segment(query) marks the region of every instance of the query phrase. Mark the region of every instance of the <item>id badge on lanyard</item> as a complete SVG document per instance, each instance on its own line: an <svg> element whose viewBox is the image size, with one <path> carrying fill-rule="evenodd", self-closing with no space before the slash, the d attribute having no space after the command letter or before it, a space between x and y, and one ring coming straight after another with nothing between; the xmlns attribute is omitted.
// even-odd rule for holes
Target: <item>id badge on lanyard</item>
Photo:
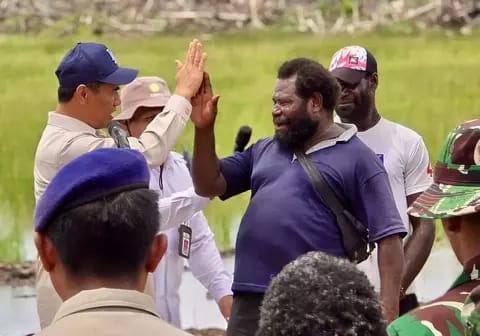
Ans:
<svg viewBox="0 0 480 336"><path fill-rule="evenodd" d="M178 228L179 235L178 250L179 255L184 258L189 259L191 247L191 245L192 229L188 226L183 224Z"/></svg>

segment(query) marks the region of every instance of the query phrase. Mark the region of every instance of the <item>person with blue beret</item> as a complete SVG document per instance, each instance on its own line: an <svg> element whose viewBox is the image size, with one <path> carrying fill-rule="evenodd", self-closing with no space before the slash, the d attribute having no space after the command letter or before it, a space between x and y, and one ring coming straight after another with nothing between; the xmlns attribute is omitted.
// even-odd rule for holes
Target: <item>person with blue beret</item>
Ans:
<svg viewBox="0 0 480 336"><path fill-rule="evenodd" d="M52 180L37 204L34 215L35 243L44 270L49 273L53 285L63 302L50 325L42 330L38 335L99 335L129 335L136 333L143 335L190 335L164 322L157 312L152 298L142 292L149 272L153 271L166 251L167 241L165 235L158 233L159 216L156 193L148 188L150 176L146 160L140 152L132 149L117 149L111 148L92 151L73 160L64 166Z"/></svg>

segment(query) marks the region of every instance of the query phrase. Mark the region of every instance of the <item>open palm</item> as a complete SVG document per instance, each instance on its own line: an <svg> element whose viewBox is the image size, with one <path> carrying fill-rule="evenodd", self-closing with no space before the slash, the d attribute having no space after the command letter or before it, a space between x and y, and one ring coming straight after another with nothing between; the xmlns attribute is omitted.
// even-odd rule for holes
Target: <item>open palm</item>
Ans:
<svg viewBox="0 0 480 336"><path fill-rule="evenodd" d="M213 95L210 79L208 73L204 72L204 75L202 83L196 95L191 99L192 106L192 110L191 119L194 124L196 128L202 128L213 127L216 117L217 111L217 107L219 96L217 95Z"/></svg>

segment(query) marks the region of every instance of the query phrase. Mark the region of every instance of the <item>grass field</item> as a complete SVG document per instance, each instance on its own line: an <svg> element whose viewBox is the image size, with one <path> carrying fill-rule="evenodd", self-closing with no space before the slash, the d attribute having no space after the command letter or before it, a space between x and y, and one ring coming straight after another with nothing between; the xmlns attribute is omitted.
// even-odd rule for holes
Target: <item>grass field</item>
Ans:
<svg viewBox="0 0 480 336"><path fill-rule="evenodd" d="M202 38L208 55L208 67L215 89L221 96L216 131L218 152L222 155L230 155L236 130L242 125L249 124L254 128L253 139L271 135L271 95L276 78L276 69L286 59L301 56L313 57L327 66L332 52L346 44L361 44L369 48L375 55L379 64L380 81L377 97L379 111L387 118L405 124L423 135L433 160L449 130L463 120L476 118L480 109L480 100L476 98L480 85L477 36L450 38L431 35L417 36L390 36L381 34L359 37L320 38L306 35L271 33L249 33L240 35L226 35ZM34 202L32 176L34 152L46 120L48 111L55 109L57 84L54 71L65 52L78 40L93 40L106 43L115 53L120 64L140 68L140 75L160 75L172 84L174 79L174 59L183 57L186 44L192 36L144 38L94 38L87 36L64 39L41 37L0 37L0 179L0 260L22 259L24 252L21 242L25 233L31 229L31 219ZM219 244L223 249L231 245L230 227L235 226L245 207L248 195L223 203L217 202L206 211ZM181 149L181 145L191 149L193 128L189 124L176 149Z"/></svg>

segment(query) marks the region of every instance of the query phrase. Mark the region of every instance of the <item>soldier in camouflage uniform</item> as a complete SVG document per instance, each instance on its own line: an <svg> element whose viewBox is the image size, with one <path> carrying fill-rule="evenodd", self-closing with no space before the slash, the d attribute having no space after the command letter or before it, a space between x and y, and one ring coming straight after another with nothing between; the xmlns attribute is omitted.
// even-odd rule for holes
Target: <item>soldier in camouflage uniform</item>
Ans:
<svg viewBox="0 0 480 336"><path fill-rule="evenodd" d="M446 235L454 252L464 269L447 293L435 300L393 321L388 327L388 335L393 336L421 336L464 335L465 331L462 322L462 309L467 296L476 286L480 285L479 277L480 255L480 120L474 120L463 123L450 133L440 153L434 172L434 184L417 198L408 211L409 215L424 218L440 218ZM480 335L471 330L469 335Z"/></svg>
<svg viewBox="0 0 480 336"><path fill-rule="evenodd" d="M461 316L462 320L465 330L465 336L480 336L480 286L477 286L470 294L465 302L462 312Z"/></svg>

